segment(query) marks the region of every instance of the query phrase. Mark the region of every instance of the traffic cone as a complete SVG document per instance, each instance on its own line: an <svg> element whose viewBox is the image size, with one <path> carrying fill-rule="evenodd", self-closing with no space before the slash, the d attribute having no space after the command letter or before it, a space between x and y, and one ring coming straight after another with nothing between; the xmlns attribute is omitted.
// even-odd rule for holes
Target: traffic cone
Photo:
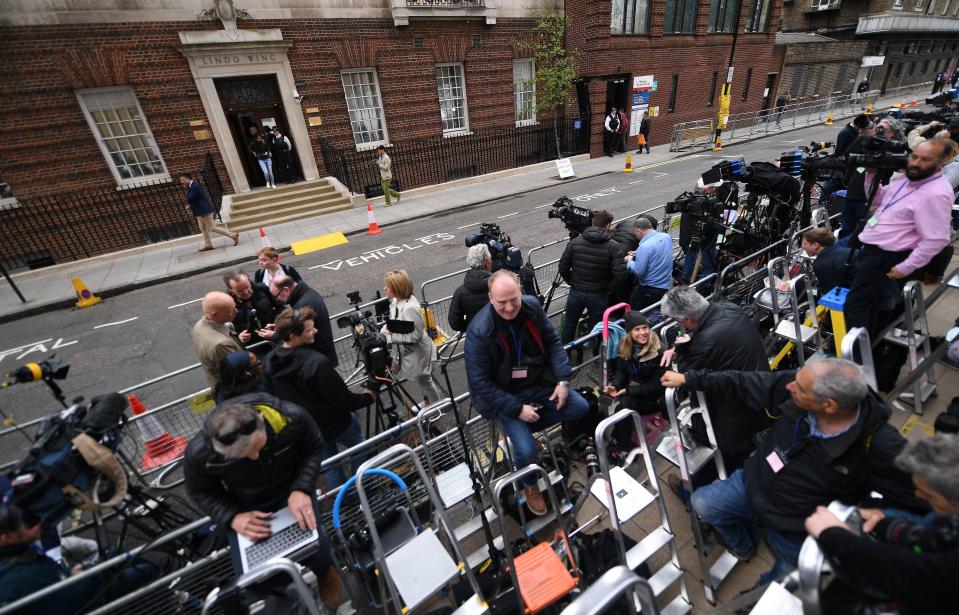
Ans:
<svg viewBox="0 0 959 615"><path fill-rule="evenodd" d="M869 103L866 108L865 113L866 115L870 115L871 116L873 112L873 103Z"/></svg>
<svg viewBox="0 0 959 615"><path fill-rule="evenodd" d="M630 154L627 154L625 158L625 166L623 170L624 173L632 173L633 171L632 163Z"/></svg>
<svg viewBox="0 0 959 615"><path fill-rule="evenodd" d="M833 113L829 112L827 116L827 118L824 124L824 125L828 126L832 126L833 124Z"/></svg>
<svg viewBox="0 0 959 615"><path fill-rule="evenodd" d="M375 220L373 212L371 203L368 202L368 230L367 235L376 235L382 232Z"/></svg>
<svg viewBox="0 0 959 615"><path fill-rule="evenodd" d="M272 247L273 245L269 239L262 226L259 230L260 239L262 248Z"/></svg>
<svg viewBox="0 0 959 615"><path fill-rule="evenodd" d="M150 469L162 466L174 461L183 455L187 447L187 439L181 436L174 437L162 427L158 419L152 416L146 416L136 421L147 450L142 457L141 462L144 469ZM131 394L127 397L135 417L149 412L135 394Z"/></svg>
<svg viewBox="0 0 959 615"><path fill-rule="evenodd" d="M79 277L73 277L71 281L78 299L75 305L78 309L86 308L100 303L102 299L94 294Z"/></svg>

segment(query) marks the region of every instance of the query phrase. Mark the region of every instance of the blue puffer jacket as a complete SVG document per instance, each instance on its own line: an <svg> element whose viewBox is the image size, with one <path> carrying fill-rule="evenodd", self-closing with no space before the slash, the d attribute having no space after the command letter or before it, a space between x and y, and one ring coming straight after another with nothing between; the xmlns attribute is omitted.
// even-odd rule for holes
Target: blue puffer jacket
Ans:
<svg viewBox="0 0 959 615"><path fill-rule="evenodd" d="M489 303L472 320L467 331L465 349L465 359L469 390L477 411L485 418L494 419L501 415L516 417L522 409L522 403L507 390L511 377L511 362L508 348L503 345L497 331L499 318ZM571 369L560 339L536 297L524 295L522 310L539 334L552 379L556 381L569 380L571 376Z"/></svg>

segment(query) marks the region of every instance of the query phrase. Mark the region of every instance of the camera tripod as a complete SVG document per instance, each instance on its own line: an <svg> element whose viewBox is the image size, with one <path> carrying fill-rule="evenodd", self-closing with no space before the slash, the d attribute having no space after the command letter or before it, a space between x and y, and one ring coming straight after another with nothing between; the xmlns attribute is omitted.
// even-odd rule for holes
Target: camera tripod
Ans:
<svg viewBox="0 0 959 615"><path fill-rule="evenodd" d="M404 402L410 416L414 413L412 409L417 403L403 384L402 380L395 377L391 370L387 369L380 375L371 375L366 382L367 387L371 390L376 392L373 402L367 406L366 417L366 438L398 425L401 421L398 411L399 406L398 399ZM384 402L381 389L385 390L385 394L388 398L388 404ZM384 416L387 422L384 426ZM375 415L371 415L375 409Z"/></svg>

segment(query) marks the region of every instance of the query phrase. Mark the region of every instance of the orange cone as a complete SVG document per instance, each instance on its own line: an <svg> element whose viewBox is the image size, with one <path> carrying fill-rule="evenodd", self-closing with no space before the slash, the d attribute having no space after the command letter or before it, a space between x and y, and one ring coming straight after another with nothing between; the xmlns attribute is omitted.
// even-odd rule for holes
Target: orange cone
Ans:
<svg viewBox="0 0 959 615"><path fill-rule="evenodd" d="M376 235L382 232L377 223L374 216L371 203L368 202L368 230L367 235Z"/></svg>
<svg viewBox="0 0 959 615"><path fill-rule="evenodd" d="M273 246L263 228L261 227L259 230L261 245L264 248Z"/></svg>
<svg viewBox="0 0 959 615"><path fill-rule="evenodd" d="M149 415L135 421L145 443L146 451L141 460L144 469L150 469L162 466L174 461L183 455L187 446L187 438L180 436L174 437L162 427L158 419ZM137 396L132 394L127 397L135 417L149 412Z"/></svg>

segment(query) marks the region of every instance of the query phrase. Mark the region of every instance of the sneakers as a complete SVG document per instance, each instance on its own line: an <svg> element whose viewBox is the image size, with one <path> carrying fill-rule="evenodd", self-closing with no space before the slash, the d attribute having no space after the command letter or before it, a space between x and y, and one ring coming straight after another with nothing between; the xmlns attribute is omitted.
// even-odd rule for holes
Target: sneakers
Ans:
<svg viewBox="0 0 959 615"><path fill-rule="evenodd" d="M536 515L541 516L547 512L546 504L541 492L537 486L531 486L529 487L525 487L523 491L527 506L532 513Z"/></svg>

